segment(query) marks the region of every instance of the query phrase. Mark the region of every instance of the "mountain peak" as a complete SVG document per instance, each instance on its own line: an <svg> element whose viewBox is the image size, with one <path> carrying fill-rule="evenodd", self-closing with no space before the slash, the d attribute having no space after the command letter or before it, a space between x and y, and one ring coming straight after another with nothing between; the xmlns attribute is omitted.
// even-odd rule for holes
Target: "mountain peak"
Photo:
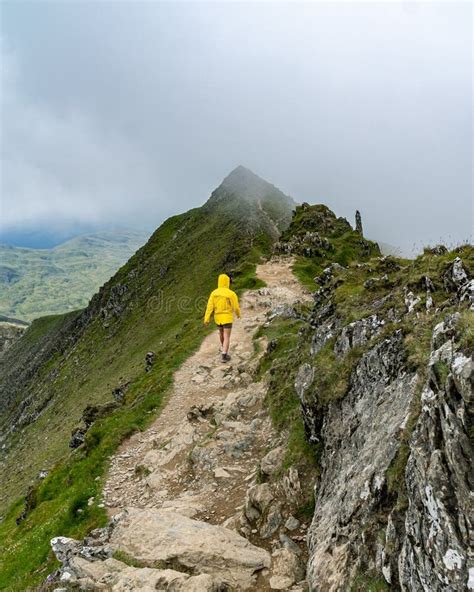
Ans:
<svg viewBox="0 0 474 592"><path fill-rule="evenodd" d="M228 174L219 186L212 193L208 203L212 204L229 199L254 203L258 205L263 202L274 201L280 202L291 210L295 204L294 200L272 184L260 177L249 169L241 165L239 165Z"/></svg>
<svg viewBox="0 0 474 592"><path fill-rule="evenodd" d="M219 188L234 194L238 194L242 197L257 199L270 192L277 190L272 184L266 181L254 173L249 169L241 165L239 165L226 176Z"/></svg>
<svg viewBox="0 0 474 592"><path fill-rule="evenodd" d="M270 234L275 237L288 226L291 220L291 213L296 204L292 198L270 183L260 177L244 166L239 165L227 175L219 186L212 193L204 207L210 209L223 207L228 214L240 220L244 217L252 223L258 220L267 226L271 226Z"/></svg>
<svg viewBox="0 0 474 592"><path fill-rule="evenodd" d="M258 180L262 181L262 179L252 171L242 165L238 165L237 167L230 172L224 180L225 183L228 180L246 180L250 181L254 180Z"/></svg>

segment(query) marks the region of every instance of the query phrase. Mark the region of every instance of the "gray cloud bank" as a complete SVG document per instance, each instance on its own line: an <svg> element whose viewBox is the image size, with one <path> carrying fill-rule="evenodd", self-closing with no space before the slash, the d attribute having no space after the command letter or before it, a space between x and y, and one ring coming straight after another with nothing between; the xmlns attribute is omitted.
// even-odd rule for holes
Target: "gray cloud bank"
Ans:
<svg viewBox="0 0 474 592"><path fill-rule="evenodd" d="M438 241L458 242L469 237L472 229L472 6L467 3L287 3L47 2L1 2L2 109L1 114L1 231L36 226L101 225L155 226L171 214L199 205L231 169L242 163L300 201L325 202L339 214L352 218L355 208L361 209L367 235L405 248Z"/></svg>

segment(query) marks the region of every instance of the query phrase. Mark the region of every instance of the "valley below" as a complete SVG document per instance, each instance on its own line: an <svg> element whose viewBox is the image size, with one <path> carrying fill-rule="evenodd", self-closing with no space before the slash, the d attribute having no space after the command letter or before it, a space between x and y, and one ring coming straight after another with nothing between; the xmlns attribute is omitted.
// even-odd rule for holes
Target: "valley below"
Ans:
<svg viewBox="0 0 474 592"><path fill-rule="evenodd" d="M147 239L147 233L131 230L115 230L76 237L52 249L29 249L0 244L0 314L30 322L34 319L42 316L60 314L85 307L91 297L129 258Z"/></svg>

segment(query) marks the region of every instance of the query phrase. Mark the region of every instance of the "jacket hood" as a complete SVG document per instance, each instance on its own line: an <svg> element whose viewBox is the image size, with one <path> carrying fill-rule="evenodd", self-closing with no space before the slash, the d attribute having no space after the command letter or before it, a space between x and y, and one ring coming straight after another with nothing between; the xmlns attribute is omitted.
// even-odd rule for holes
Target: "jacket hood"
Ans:
<svg viewBox="0 0 474 592"><path fill-rule="evenodd" d="M229 288L230 284L230 279L228 275L224 274L220 274L218 278L218 287L221 288Z"/></svg>

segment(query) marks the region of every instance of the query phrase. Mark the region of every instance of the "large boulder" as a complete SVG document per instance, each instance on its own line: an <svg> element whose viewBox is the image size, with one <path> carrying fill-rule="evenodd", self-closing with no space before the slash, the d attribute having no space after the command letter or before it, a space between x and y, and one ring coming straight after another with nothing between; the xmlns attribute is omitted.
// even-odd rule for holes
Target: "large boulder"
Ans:
<svg viewBox="0 0 474 592"><path fill-rule="evenodd" d="M280 446L271 450L261 459L260 464L260 468L262 473L266 475L271 476L275 474L280 470L285 454L285 448L282 446Z"/></svg>
<svg viewBox="0 0 474 592"><path fill-rule="evenodd" d="M239 589L248 589L254 582L254 574L260 570L270 567L271 559L267 551L255 546L235 532L226 528L191 519L169 511L129 508L118 518L110 540L111 548L124 552L139 561L149 564L174 565L185 571L189 571L195 574L209 574Z"/></svg>
<svg viewBox="0 0 474 592"><path fill-rule="evenodd" d="M468 283L469 279L468 275L462 261L459 257L456 257L452 264L448 268L443 276L444 282L445 287L447 291L457 291L461 290L464 285Z"/></svg>

